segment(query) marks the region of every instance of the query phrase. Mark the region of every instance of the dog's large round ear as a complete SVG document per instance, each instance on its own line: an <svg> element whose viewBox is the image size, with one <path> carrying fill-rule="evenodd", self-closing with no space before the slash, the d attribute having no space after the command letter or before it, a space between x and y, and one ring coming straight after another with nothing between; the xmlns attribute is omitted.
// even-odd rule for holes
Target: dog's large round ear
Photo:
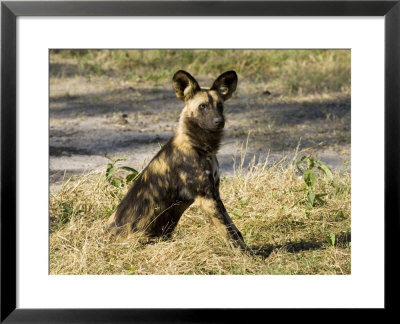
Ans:
<svg viewBox="0 0 400 324"><path fill-rule="evenodd" d="M220 75L214 82L210 90L214 90L218 92L222 97L224 101L230 98L235 90L236 90L238 79L237 75L235 71L227 71Z"/></svg>
<svg viewBox="0 0 400 324"><path fill-rule="evenodd" d="M173 79L173 88L175 92L177 97L182 100L185 101L193 97L195 93L201 90L200 87L197 82L188 72L181 70L179 70L174 74Z"/></svg>

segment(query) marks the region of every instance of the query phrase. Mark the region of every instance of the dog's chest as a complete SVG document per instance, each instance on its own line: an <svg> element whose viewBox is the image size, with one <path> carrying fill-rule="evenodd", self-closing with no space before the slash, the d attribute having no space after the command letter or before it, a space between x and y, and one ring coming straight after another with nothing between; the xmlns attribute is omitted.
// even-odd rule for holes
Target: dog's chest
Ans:
<svg viewBox="0 0 400 324"><path fill-rule="evenodd" d="M214 184L215 182L216 184L219 179L219 166L218 161L215 155L214 155L208 158L208 159L210 166L210 170L206 173L210 172L211 173L214 180Z"/></svg>

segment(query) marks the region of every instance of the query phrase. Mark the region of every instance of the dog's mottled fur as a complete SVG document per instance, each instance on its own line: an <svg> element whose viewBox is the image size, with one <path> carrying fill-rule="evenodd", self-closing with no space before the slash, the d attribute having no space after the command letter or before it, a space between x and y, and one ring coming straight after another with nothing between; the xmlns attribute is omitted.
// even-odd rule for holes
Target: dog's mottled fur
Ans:
<svg viewBox="0 0 400 324"><path fill-rule="evenodd" d="M185 106L181 114L178 127L172 138L165 144L139 176L117 208L116 212L110 217L109 226L117 229L126 228L131 232L142 231L150 237L168 236L175 228L184 211L195 201L209 215L213 222L232 247L236 247L249 251L240 232L230 218L220 198L219 191L219 178L218 163L216 156L223 133L225 119L223 114L225 101L231 97L237 86L237 74L233 71L225 72L217 78L209 89L200 88L196 80L188 73L182 70L175 73L173 77L173 87L178 98L185 102Z"/></svg>

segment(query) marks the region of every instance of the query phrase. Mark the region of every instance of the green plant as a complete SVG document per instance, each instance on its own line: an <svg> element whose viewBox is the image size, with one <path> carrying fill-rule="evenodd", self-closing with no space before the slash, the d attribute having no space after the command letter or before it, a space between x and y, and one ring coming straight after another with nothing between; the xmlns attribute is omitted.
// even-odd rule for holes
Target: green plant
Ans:
<svg viewBox="0 0 400 324"><path fill-rule="evenodd" d="M328 245L331 246L335 246L336 238L335 234L333 233L329 233L329 234L326 239L327 239Z"/></svg>
<svg viewBox="0 0 400 324"><path fill-rule="evenodd" d="M121 188L133 181L138 177L139 173L138 171L130 167L126 166L118 166L117 168L116 164L121 161L125 161L127 159L125 158L110 158L106 156L106 158L112 161L108 163L106 169L106 179L109 183L115 187L120 188ZM128 174L124 177L123 177L119 174L118 173L119 170L123 170L128 172Z"/></svg>
<svg viewBox="0 0 400 324"><path fill-rule="evenodd" d="M243 215L242 211L241 211L237 209L236 209L231 213L234 215L238 217L239 218L243 217Z"/></svg>
<svg viewBox="0 0 400 324"><path fill-rule="evenodd" d="M325 201L321 198L327 195L327 193L316 193L315 190L318 175L316 170L318 170L325 174L330 179L333 177L331 169L329 168L327 164L321 161L314 159L311 154L303 157L299 160L296 163L297 170L301 173L304 180L305 184L300 190L305 192L305 197L300 198L294 203L292 207L303 201L310 207L313 207L317 204L323 205Z"/></svg>
<svg viewBox="0 0 400 324"><path fill-rule="evenodd" d="M69 222L70 220L70 219L74 213L74 207L72 202L68 201L67 202L63 202L61 205L61 212L59 216L59 223L61 224L65 224Z"/></svg>

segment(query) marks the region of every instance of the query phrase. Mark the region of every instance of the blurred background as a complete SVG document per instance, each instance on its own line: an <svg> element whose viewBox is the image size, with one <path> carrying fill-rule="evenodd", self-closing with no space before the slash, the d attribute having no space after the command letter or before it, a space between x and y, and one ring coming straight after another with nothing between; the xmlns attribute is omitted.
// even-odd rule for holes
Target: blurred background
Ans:
<svg viewBox="0 0 400 324"><path fill-rule="evenodd" d="M312 154L329 165L332 169L349 171L350 166L351 112L351 50L70 50L51 50L49 59L50 87L50 181L52 190L57 188L65 176L72 176L103 167L108 163L106 156L128 158L125 163L141 171L160 148L172 135L184 104L175 96L171 82L173 74L180 69L186 70L196 78L201 86L209 86L224 71L235 70L239 78L238 88L233 97L227 102L225 136L218 155L222 174L228 176L233 172L234 161L241 155L247 142L246 156L249 160L254 155L263 159L268 155L271 163L294 153L296 148Z"/></svg>

